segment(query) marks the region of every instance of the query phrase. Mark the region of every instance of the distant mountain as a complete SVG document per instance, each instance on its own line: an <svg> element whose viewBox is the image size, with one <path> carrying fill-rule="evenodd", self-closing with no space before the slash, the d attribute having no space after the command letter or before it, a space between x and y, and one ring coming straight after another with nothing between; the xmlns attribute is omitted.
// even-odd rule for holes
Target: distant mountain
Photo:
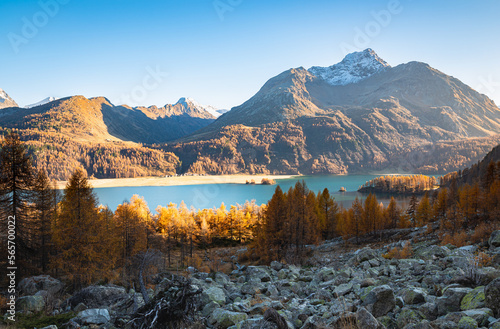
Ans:
<svg viewBox="0 0 500 329"><path fill-rule="evenodd" d="M216 173L220 172L233 173L244 171L255 171L279 173L340 173L365 172L369 170L448 171L462 165L473 159L478 159L476 154L463 158L459 148L470 149L463 141L469 141L471 145L482 145L484 152L495 143L500 132L500 109L488 97L477 92L460 81L437 70L424 63L412 62L392 67L383 60L370 48L362 52L350 54L340 63L327 68L315 67L308 70L303 68L291 69L271 79L251 99L218 118L215 122L189 136L182 138L179 144L165 147L177 154L183 162L183 170L187 171ZM404 161L406 151L415 153L425 144L434 149L445 145L455 152L444 166L434 162L437 158L424 161ZM227 154L216 149L222 145Z"/></svg>
<svg viewBox="0 0 500 329"><path fill-rule="evenodd" d="M52 102L58 99L54 97L48 97L36 103L24 106L26 107L24 108L31 108L42 105Z"/></svg>
<svg viewBox="0 0 500 329"><path fill-rule="evenodd" d="M2 89L0 89L0 109L12 107L18 107L18 104Z"/></svg>
<svg viewBox="0 0 500 329"><path fill-rule="evenodd" d="M202 105L191 98L182 98L176 103L178 104L182 104L184 107L195 108L202 112L204 111L208 112L215 117L218 117L223 114L227 112L227 110L224 110L218 109L212 106L206 106Z"/></svg>
<svg viewBox="0 0 500 329"><path fill-rule="evenodd" d="M29 129L35 129L46 132L55 132L64 134L83 141L104 141L108 140L127 141L149 144L167 142L190 134L214 121L215 117L205 110L189 104L178 103L174 105L166 105L160 108L154 106L146 108L142 107L115 106L104 97L100 97L88 99L82 96L75 96L57 100L28 108L11 108L7 110L0 111L0 126L6 128Z"/></svg>

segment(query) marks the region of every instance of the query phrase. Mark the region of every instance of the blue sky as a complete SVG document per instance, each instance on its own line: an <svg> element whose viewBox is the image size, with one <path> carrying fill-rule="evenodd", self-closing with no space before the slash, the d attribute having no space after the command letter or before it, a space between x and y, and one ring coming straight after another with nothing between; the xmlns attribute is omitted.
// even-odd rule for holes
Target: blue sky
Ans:
<svg viewBox="0 0 500 329"><path fill-rule="evenodd" d="M473 1L455 0L383 0L336 1L332 0L289 1L239 0L146 0L43 0L39 1L0 0L0 87L22 106L38 101L49 96L61 97L76 95L108 97L113 103L128 103L132 105L162 105L176 102L181 96L191 97L204 104L226 109L239 105L255 94L268 79L292 67L328 66L341 61L347 50L360 50L370 47L393 66L414 60L423 61L486 94L500 104L500 44L498 36L500 32L500 2L496 0Z"/></svg>

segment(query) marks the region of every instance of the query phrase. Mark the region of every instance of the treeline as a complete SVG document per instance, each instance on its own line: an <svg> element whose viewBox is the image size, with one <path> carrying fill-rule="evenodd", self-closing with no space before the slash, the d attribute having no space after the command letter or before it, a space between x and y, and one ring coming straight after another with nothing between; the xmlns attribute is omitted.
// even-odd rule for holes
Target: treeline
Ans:
<svg viewBox="0 0 500 329"><path fill-rule="evenodd" d="M180 164L179 160L174 154L145 147L112 142L104 143L92 143L74 140L52 132L42 132L34 130L21 130L16 132L25 143L35 168L45 171L49 178L55 180L68 180L73 172L77 168L84 170L89 177L102 178L129 178L153 176L162 176L175 174ZM0 135L6 136L11 130L0 128Z"/></svg>
<svg viewBox="0 0 500 329"><path fill-rule="evenodd" d="M391 175L387 176L381 176L373 179L367 182L358 189L359 192L366 193L377 193L412 194L422 194L428 191L436 189L438 187L436 178L432 176L420 175Z"/></svg>
<svg viewBox="0 0 500 329"><path fill-rule="evenodd" d="M449 187L454 180L459 185L467 184L471 185L478 183L484 187L489 184L494 180L494 176L500 169L500 144L487 154L483 160L465 169L445 175L442 180L442 184Z"/></svg>

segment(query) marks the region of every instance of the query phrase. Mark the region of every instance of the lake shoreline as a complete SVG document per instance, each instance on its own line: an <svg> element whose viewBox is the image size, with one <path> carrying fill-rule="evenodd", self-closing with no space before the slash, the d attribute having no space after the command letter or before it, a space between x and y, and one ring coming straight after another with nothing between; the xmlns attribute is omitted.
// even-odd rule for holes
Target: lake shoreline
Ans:
<svg viewBox="0 0 500 329"><path fill-rule="evenodd" d="M220 175L198 176L185 176L163 177L150 177L128 178L106 179L91 179L89 181L93 188L135 187L175 186L201 185L214 184L240 184L245 185L247 180L248 181L254 180L256 184L260 184L263 178L273 179L274 180L295 178L294 177L300 178L300 175L251 175L238 174L234 175ZM59 189L64 189L67 183L66 181L59 181L55 183Z"/></svg>

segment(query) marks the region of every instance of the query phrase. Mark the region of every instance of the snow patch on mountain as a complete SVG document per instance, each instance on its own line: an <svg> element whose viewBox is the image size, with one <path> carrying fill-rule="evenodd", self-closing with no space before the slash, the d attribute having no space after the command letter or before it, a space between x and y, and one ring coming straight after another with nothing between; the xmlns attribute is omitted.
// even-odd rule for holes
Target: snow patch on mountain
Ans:
<svg viewBox="0 0 500 329"><path fill-rule="evenodd" d="M193 99L188 97L188 98L182 97L184 98L180 98L177 104L181 104L187 107L190 106L195 108L199 110L200 111L204 111L208 112L214 116L214 117L218 117L224 113L228 111L226 110L221 110L209 105L210 106L205 106L199 103Z"/></svg>
<svg viewBox="0 0 500 329"><path fill-rule="evenodd" d="M340 85L346 85L359 82L375 74L383 71L391 66L377 55L372 49L367 49L361 52L355 52L347 55L340 63L327 67L311 67L308 71L314 75L322 79L331 85L335 86Z"/></svg>
<svg viewBox="0 0 500 329"><path fill-rule="evenodd" d="M0 89L0 108L15 107L17 107L18 106L16 102L2 89Z"/></svg>
<svg viewBox="0 0 500 329"><path fill-rule="evenodd" d="M36 103L24 106L26 107L24 108L32 108L38 106L44 105L53 101L57 100L57 98L53 97L48 97Z"/></svg>

